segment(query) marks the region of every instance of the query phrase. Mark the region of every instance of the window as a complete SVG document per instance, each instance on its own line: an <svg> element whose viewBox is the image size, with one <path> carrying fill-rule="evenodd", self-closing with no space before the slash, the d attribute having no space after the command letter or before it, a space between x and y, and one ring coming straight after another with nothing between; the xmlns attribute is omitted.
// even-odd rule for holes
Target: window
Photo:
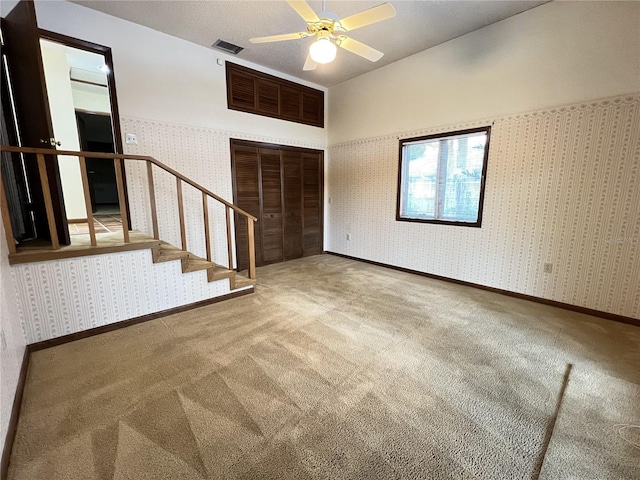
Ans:
<svg viewBox="0 0 640 480"><path fill-rule="evenodd" d="M397 220L481 227L483 197L490 136L490 126L480 128L415 138L400 140L400 160Z"/></svg>

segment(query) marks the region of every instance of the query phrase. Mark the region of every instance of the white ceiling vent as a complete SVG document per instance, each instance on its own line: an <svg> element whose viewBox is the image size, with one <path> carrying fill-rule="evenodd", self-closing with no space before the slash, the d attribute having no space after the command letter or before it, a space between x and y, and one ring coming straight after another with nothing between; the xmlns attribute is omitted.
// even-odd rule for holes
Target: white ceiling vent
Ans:
<svg viewBox="0 0 640 480"><path fill-rule="evenodd" d="M219 39L211 46L230 54L237 55L244 48L220 39Z"/></svg>

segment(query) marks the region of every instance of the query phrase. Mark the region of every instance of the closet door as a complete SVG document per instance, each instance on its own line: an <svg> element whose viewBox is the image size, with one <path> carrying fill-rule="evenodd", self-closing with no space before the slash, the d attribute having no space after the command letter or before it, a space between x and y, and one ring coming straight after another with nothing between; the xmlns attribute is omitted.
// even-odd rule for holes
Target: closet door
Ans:
<svg viewBox="0 0 640 480"><path fill-rule="evenodd" d="M303 257L302 224L302 200L303 196L302 189L302 153L294 151L283 150L282 155L282 168L283 202L284 206L283 217L284 251L284 259L287 260Z"/></svg>
<svg viewBox="0 0 640 480"><path fill-rule="evenodd" d="M323 233L322 203L323 195L323 159L321 153L302 152L303 168L303 255L306 256L322 253L323 247L323 241L322 237Z"/></svg>
<svg viewBox="0 0 640 480"><path fill-rule="evenodd" d="M259 157L258 149L254 147L233 144L232 149L232 166L234 181L234 190L235 204L260 220L261 215L260 202ZM247 222L245 216L235 214L236 259L238 271L248 269L248 251ZM256 264L261 266L262 252L262 245L260 241L256 241ZM261 239L261 221L255 223L255 239Z"/></svg>
<svg viewBox="0 0 640 480"><path fill-rule="evenodd" d="M282 210L283 210L281 172L281 153L279 149L260 148L260 162L262 197L261 227L262 237L262 264L269 264L283 261L283 233Z"/></svg>

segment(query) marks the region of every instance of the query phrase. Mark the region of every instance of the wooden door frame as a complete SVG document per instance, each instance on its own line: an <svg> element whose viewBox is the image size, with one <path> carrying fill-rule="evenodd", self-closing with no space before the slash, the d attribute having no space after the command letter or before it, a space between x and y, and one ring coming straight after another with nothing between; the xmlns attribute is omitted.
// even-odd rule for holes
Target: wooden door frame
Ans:
<svg viewBox="0 0 640 480"><path fill-rule="evenodd" d="M123 147L122 136L116 90L115 74L114 70L112 52L111 48L109 47L39 28L40 38L64 45L70 47L102 55L109 70L107 74L107 85L110 102L112 126L113 130L115 153L124 154ZM125 204L128 222L128 228L131 229L131 219L129 203L127 180L124 162L121 162L125 199Z"/></svg>

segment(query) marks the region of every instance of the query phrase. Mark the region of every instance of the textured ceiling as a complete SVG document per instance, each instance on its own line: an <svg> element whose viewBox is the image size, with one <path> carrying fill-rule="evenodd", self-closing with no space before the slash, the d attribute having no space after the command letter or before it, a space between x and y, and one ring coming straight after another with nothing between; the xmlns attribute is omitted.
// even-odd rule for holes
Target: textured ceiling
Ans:
<svg viewBox="0 0 640 480"><path fill-rule="evenodd" d="M391 0L398 14L394 18L350 32L348 35L385 53L384 57L375 64L340 48L335 61L308 72L302 70L312 38L265 44L252 44L247 40L252 37L306 31L306 22L284 1L128 1L76 0L75 3L208 47L219 38L245 48L237 57L324 86L332 86L398 60L537 6L547 1L502 0L498 1L427 1ZM369 1L327 0L326 8L342 18L383 3L385 0ZM322 10L322 1L312 0L308 2L317 14Z"/></svg>

